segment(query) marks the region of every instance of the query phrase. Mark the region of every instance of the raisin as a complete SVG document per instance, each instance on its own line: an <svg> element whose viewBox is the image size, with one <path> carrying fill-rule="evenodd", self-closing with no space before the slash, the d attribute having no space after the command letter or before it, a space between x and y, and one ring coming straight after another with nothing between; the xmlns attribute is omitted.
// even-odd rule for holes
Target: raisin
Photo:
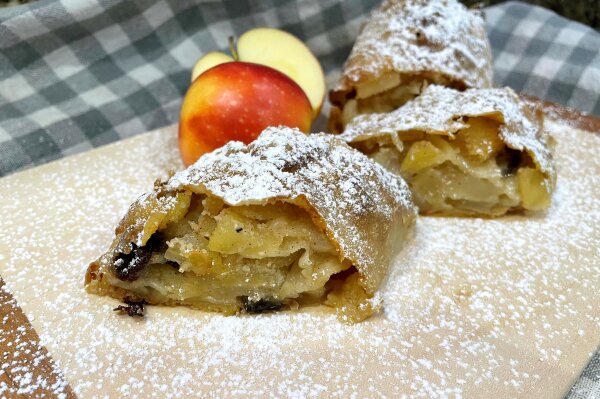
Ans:
<svg viewBox="0 0 600 399"><path fill-rule="evenodd" d="M132 250L128 254L122 253L117 254L114 263L115 274L116 274L118 278L124 281L133 281L137 279L141 271L147 266L154 251L160 246L162 238L159 234L153 234L144 246L139 247L135 243L131 243Z"/></svg>
<svg viewBox="0 0 600 399"><path fill-rule="evenodd" d="M262 313L266 311L274 311L282 309L283 304L281 301L271 297L267 298L254 299L247 296L242 296L241 299L244 309L248 313Z"/></svg>
<svg viewBox="0 0 600 399"><path fill-rule="evenodd" d="M126 305L120 305L113 309L113 311L117 311L122 314L126 314L131 317L144 317L144 305L147 303L144 301L132 301L126 298L124 301Z"/></svg>
<svg viewBox="0 0 600 399"><path fill-rule="evenodd" d="M180 267L180 266L177 262L168 260L167 262L166 260L166 264L172 267L173 268L178 270Z"/></svg>
<svg viewBox="0 0 600 399"><path fill-rule="evenodd" d="M499 153L496 159L497 164L501 167L502 171L501 170L502 175L506 177L514 175L518 169L521 164L522 156L521 151L516 150L506 147L503 151Z"/></svg>

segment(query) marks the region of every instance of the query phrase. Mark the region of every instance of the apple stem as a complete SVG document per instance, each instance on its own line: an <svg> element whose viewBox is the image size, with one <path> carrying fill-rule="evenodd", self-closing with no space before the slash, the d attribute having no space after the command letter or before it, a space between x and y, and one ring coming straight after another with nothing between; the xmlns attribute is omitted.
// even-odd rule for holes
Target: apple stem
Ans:
<svg viewBox="0 0 600 399"><path fill-rule="evenodd" d="M239 60L239 56L235 46L235 40L233 36L229 36L228 41L229 39L229 49L234 61L238 61Z"/></svg>

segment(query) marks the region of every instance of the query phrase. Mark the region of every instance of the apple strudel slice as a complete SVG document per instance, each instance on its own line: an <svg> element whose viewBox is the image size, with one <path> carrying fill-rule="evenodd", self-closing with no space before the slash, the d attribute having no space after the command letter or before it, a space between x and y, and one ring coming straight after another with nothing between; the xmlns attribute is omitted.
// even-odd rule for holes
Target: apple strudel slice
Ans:
<svg viewBox="0 0 600 399"><path fill-rule="evenodd" d="M88 292L130 301L144 301L150 304L184 305L231 314L293 308L302 303L323 303L333 306L342 320L357 323L380 309L381 301L376 291L387 273L390 262L414 224L416 212L406 183L334 136L322 134L305 135L295 128L267 128L251 145L233 142L200 158L195 164L175 175L135 201L116 229L116 237L109 251L88 267L85 280Z"/></svg>
<svg viewBox="0 0 600 399"><path fill-rule="evenodd" d="M331 110L328 128L335 133L340 133L348 122L358 114L390 112L416 96L430 83L453 87L458 89L491 87L493 80L490 44L487 38L482 10L468 9L456 0L433 1L429 0L384 0L382 4L373 12L358 36L348 59L337 87L330 92Z"/></svg>
<svg viewBox="0 0 600 399"><path fill-rule="evenodd" d="M340 137L391 171L405 178L411 189L421 213L427 214L472 215L498 216L512 211L539 211L549 207L556 177L550 148L551 140L543 128L543 115L540 109L527 106L510 88L472 89L461 92L441 86L431 85L418 97L397 110L387 114L362 115L354 119Z"/></svg>

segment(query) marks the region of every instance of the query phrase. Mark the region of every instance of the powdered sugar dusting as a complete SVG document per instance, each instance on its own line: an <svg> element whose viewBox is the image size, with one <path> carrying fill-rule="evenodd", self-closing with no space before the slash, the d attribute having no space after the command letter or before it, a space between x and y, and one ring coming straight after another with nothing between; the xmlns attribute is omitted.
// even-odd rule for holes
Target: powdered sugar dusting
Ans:
<svg viewBox="0 0 600 399"><path fill-rule="evenodd" d="M355 83L374 80L386 73L392 71L402 73L434 72L456 81L463 83L466 87L491 87L493 80L490 45L487 39L482 11L470 10L455 0L430 1L426 0L386 0L371 15L357 38L351 53L345 65L340 85L335 90L350 90Z"/></svg>
<svg viewBox="0 0 600 399"><path fill-rule="evenodd" d="M462 117L501 114L504 121L500 128L500 136L509 147L520 150L527 150L543 172L554 176L552 155L548 146L548 136L544 133L542 124L524 102L510 88L472 89L463 92L437 85L429 85L421 95L398 109L389 113L359 115L349 123L340 138L348 142L361 141L373 136L395 135L399 132L416 130L434 134L444 132L454 133L466 126L466 120Z"/></svg>
<svg viewBox="0 0 600 399"><path fill-rule="evenodd" d="M362 212L377 205L379 193L374 193L375 198L357 196L357 187L375 180L379 190L389 191L406 209L412 206L407 186L402 180L387 172L364 156L352 150L335 136L324 134L305 135L298 130L281 126L267 128L257 140L247 146L240 142L232 142L213 152L202 157L191 167L174 175L165 186L170 191L202 184L210 193L223 198L230 205L260 203L270 199L285 197L314 196L316 192L328 194L323 199L326 207L339 207L355 213ZM332 190L331 183L344 185L345 190ZM390 215L393 210L382 208L383 213Z"/></svg>
<svg viewBox="0 0 600 399"><path fill-rule="evenodd" d="M600 265L596 262L600 255L600 161L596 156L600 138L591 134L551 126L558 143L556 152L559 177L551 209L545 217L530 218L515 216L494 220L431 217L419 219L416 236L399 257L382 292L385 302L384 312L358 325L342 325L326 306L269 315L230 317L183 308L150 307L144 321L118 316L111 311L117 301L84 293L82 277L88 263L104 251L119 217L138 194L151 188L155 178L178 166L175 131L164 131L140 137L57 163L0 180L2 227L0 231L0 273L80 397L174 398L187 396L228 397L382 397L561 397L585 365L600 337Z"/></svg>

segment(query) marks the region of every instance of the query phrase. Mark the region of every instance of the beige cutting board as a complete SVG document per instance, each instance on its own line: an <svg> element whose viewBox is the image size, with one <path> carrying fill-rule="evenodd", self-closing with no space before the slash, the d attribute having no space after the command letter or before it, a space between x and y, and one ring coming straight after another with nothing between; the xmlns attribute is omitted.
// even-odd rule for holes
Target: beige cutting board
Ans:
<svg viewBox="0 0 600 399"><path fill-rule="evenodd" d="M385 311L359 325L341 325L327 308L319 307L267 315L228 317L182 308L150 307L143 321L121 316L112 311L117 301L86 294L82 287L86 265L106 249L112 239L114 227L130 203L170 169L179 169L175 127L149 133L0 180L0 274L79 397L135 398L212 396L231 398L271 394L282 397L402 397L562 398L600 343L600 157L600 136L551 123L549 128L557 141L558 182L551 210L543 217L512 216L495 220L431 217L418 220L416 235L397 258L384 289Z"/></svg>

